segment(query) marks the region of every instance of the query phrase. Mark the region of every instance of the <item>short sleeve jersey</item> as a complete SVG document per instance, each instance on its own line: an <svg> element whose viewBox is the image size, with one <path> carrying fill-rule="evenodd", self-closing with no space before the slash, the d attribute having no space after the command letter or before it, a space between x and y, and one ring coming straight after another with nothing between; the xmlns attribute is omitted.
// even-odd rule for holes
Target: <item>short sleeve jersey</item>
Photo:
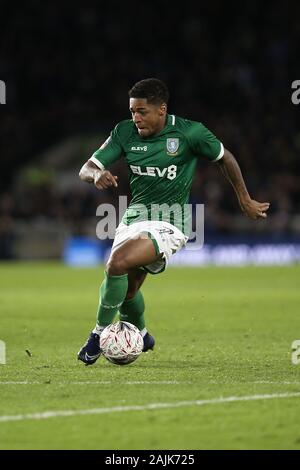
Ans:
<svg viewBox="0 0 300 470"><path fill-rule="evenodd" d="M116 126L102 146L89 158L101 169L108 167L119 158L124 157L128 168L132 198L123 218L123 223L128 224L142 220L164 220L170 222L187 235L190 229L190 216L187 207L192 182L197 162L197 158L202 157L214 162L222 158L224 153L223 144L202 123L167 114L166 126L157 134L150 137L142 138L139 134L132 120L123 120Z"/></svg>

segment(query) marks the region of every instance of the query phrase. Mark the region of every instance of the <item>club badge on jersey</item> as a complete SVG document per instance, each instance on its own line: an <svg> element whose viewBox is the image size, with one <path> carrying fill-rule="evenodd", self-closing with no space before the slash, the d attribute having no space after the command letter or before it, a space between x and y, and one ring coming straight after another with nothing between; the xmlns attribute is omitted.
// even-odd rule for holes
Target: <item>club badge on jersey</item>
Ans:
<svg viewBox="0 0 300 470"><path fill-rule="evenodd" d="M169 155L175 156L177 155L177 151L179 147L179 138L167 138L167 142L166 144L168 153L167 151L168 156Z"/></svg>

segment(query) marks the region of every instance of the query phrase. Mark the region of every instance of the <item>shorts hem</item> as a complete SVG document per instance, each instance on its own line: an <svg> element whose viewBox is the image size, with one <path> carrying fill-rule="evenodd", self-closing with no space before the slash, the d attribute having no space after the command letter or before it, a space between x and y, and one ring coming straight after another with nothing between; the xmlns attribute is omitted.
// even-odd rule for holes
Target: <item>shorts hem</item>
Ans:
<svg viewBox="0 0 300 470"><path fill-rule="evenodd" d="M161 269L158 271L154 272L149 269L149 267L143 266L143 269L150 274L154 275L162 273L164 270L165 272L166 266L166 262L165 262L162 268L163 269Z"/></svg>
<svg viewBox="0 0 300 470"><path fill-rule="evenodd" d="M155 250L157 256L161 254L158 243L154 236L153 236L151 232L145 232L151 240L153 243Z"/></svg>

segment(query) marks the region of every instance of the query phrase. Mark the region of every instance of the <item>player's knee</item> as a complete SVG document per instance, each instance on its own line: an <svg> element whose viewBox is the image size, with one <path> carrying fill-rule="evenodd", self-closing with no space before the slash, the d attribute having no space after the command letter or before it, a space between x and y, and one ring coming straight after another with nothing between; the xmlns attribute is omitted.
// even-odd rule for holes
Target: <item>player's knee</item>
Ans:
<svg viewBox="0 0 300 470"><path fill-rule="evenodd" d="M125 274L128 272L128 267L125 258L121 256L116 253L111 256L108 261L106 265L106 270L107 274L111 276L115 276Z"/></svg>

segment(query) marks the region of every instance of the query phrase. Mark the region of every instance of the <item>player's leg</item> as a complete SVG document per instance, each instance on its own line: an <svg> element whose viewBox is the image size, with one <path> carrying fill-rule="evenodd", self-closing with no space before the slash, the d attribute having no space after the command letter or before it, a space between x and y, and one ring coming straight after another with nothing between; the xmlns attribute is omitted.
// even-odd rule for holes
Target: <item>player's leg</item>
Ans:
<svg viewBox="0 0 300 470"><path fill-rule="evenodd" d="M135 325L141 332L145 327L144 313L145 307L144 298L140 289L147 275L147 272L139 268L135 268L128 271L128 288L126 296L123 303L119 309L120 313L120 321L127 321Z"/></svg>
<svg viewBox="0 0 300 470"><path fill-rule="evenodd" d="M129 270L128 275L128 288L126 296L119 310L120 314L120 321L127 321L133 324L141 331L145 328L145 321L144 317L145 305L143 296L140 290L139 290L146 277L147 273L140 269L136 269Z"/></svg>
<svg viewBox="0 0 300 470"><path fill-rule="evenodd" d="M106 266L106 271L109 276L120 276L126 274L131 270L135 268L139 268L150 264L160 259L162 255L157 252L157 248L150 237L149 239L147 234L142 234L138 239L131 239L122 244L121 246L112 252Z"/></svg>
<svg viewBox="0 0 300 470"><path fill-rule="evenodd" d="M145 280L147 275L147 272L143 269L137 268L133 268L135 269L130 269L128 273L128 288L127 293L125 299L125 301L129 301L134 298L134 297L141 287Z"/></svg>
<svg viewBox="0 0 300 470"><path fill-rule="evenodd" d="M113 251L107 263L105 273L105 278L100 287L100 297L97 318L97 323L87 342L81 349L78 354L78 358L87 364L92 364L97 360L101 353L99 345L99 338L102 331L105 327L112 323L117 312L125 300L128 290L128 274L130 270L155 262L162 256L156 252L156 247L152 240L143 235L143 237L135 239L130 239Z"/></svg>
<svg viewBox="0 0 300 470"><path fill-rule="evenodd" d="M131 269L128 273L128 290L124 301L119 310L120 312L120 321L127 321L135 325L139 329L144 340L144 351L146 351L153 348L155 344L155 340L148 332L146 328L144 314L145 308L145 304L142 292L141 292L140 288L144 281L147 275L147 272L141 269Z"/></svg>
<svg viewBox="0 0 300 470"><path fill-rule="evenodd" d="M151 239L143 237L144 238L131 239L125 242L119 247L112 251L111 255L107 263L105 271L105 278L100 288L100 298L97 319L97 324L99 328L105 327L112 322L117 312L123 303L128 293L129 279L128 274L131 270L136 269L148 264L155 262L161 255L157 254L156 249ZM133 284L133 279L131 283L131 289ZM136 279L137 285L139 281Z"/></svg>

